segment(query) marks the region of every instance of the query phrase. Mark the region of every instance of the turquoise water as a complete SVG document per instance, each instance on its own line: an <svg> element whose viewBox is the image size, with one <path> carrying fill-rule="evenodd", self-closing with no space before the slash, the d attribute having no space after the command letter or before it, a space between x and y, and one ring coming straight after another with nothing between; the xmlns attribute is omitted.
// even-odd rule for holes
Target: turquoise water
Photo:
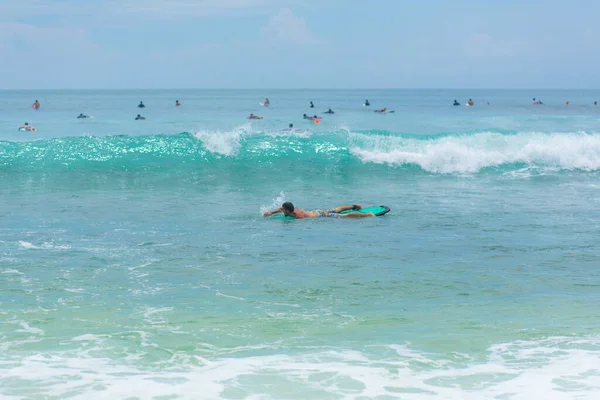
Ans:
<svg viewBox="0 0 600 400"><path fill-rule="evenodd" d="M0 92L0 398L87 399L91 398L170 399L597 399L600 394L600 244L600 108L592 106L600 91L269 91L86 91ZM393 211L382 217L357 220L330 219L275 221L260 214L288 200L304 209L331 208L342 204L387 205ZM318 125L302 119L302 113L319 114L331 107L337 112ZM395 109L395 114L379 115L361 105L367 98L375 108ZM454 97L462 103L473 97L475 107L451 107ZM26 121L38 128L36 132L16 131ZM272 103L266 110L258 105L267 95ZM36 98L42 103L39 112L28 107ZM264 120L247 121L250 112L264 116ZM531 105L532 96L543 100L544 106ZM76 120L78 113L93 115L89 120ZM138 112L148 119L133 121Z"/></svg>

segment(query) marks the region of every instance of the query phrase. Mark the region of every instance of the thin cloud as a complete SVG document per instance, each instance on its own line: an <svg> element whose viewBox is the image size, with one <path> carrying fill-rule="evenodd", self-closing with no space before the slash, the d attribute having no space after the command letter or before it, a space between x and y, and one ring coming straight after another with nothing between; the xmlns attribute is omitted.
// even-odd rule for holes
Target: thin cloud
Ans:
<svg viewBox="0 0 600 400"><path fill-rule="evenodd" d="M85 2L78 0L29 0L21 2L9 2L0 6L0 12L5 20L28 17L34 15L51 15L64 17L77 16L119 15L123 13L139 13L164 17L170 16L195 17L229 13L239 11L267 12L275 7L298 5L304 2L300 0L107 0L95 2Z"/></svg>
<svg viewBox="0 0 600 400"><path fill-rule="evenodd" d="M272 16L268 24L261 29L261 33L268 38L280 41L301 44L315 44L320 42L319 38L307 27L304 19L293 14L291 10L287 9L283 9L277 14Z"/></svg>
<svg viewBox="0 0 600 400"><path fill-rule="evenodd" d="M65 41L73 42L82 42L86 40L86 33L83 29L73 28L49 27L41 27L29 24L14 22L0 22L0 42L10 43L16 40L23 40L32 44L41 43L45 45L53 42L58 43Z"/></svg>
<svg viewBox="0 0 600 400"><path fill-rule="evenodd" d="M480 33L467 38L464 44L464 50L466 55L474 57L513 57L517 55L522 51L524 46L522 42L514 41L503 39L497 39L488 34Z"/></svg>

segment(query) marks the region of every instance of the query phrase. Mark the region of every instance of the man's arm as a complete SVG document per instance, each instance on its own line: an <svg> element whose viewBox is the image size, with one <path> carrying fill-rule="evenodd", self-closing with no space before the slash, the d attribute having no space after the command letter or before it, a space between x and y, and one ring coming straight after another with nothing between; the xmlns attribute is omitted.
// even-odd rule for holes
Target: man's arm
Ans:
<svg viewBox="0 0 600 400"><path fill-rule="evenodd" d="M277 209L265 212L265 213L262 215L266 217L282 211L281 207L277 208Z"/></svg>

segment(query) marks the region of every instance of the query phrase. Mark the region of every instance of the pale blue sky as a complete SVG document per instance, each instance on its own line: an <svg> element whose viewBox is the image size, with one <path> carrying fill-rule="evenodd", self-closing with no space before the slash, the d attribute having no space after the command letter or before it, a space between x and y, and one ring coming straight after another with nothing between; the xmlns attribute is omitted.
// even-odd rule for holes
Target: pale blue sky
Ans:
<svg viewBox="0 0 600 400"><path fill-rule="evenodd" d="M404 1L400 0L77 0L0 0L0 89L105 88L600 88L600 1L437 0Z"/></svg>

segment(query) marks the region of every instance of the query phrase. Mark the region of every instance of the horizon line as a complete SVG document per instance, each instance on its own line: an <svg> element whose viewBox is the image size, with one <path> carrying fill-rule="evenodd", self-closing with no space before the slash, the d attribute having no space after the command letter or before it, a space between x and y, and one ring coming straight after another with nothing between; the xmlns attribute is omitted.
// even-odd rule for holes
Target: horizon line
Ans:
<svg viewBox="0 0 600 400"><path fill-rule="evenodd" d="M575 87L571 88L558 87L552 88L539 88L534 87L528 88L494 88L496 87L482 88L456 87L452 88L409 88L405 87L391 88L301 88L200 88L138 88L126 87L124 88L47 88L43 89L25 88L0 88L0 91L88 91L92 90L99 91L128 90L142 91L145 90L179 90L183 91L204 90L215 90L248 91L264 91L268 90L279 91L287 90L294 91L315 91L319 90L342 91L381 90L475 90L479 91L484 90L574 90L580 90L587 91L600 90L600 88L579 88Z"/></svg>

